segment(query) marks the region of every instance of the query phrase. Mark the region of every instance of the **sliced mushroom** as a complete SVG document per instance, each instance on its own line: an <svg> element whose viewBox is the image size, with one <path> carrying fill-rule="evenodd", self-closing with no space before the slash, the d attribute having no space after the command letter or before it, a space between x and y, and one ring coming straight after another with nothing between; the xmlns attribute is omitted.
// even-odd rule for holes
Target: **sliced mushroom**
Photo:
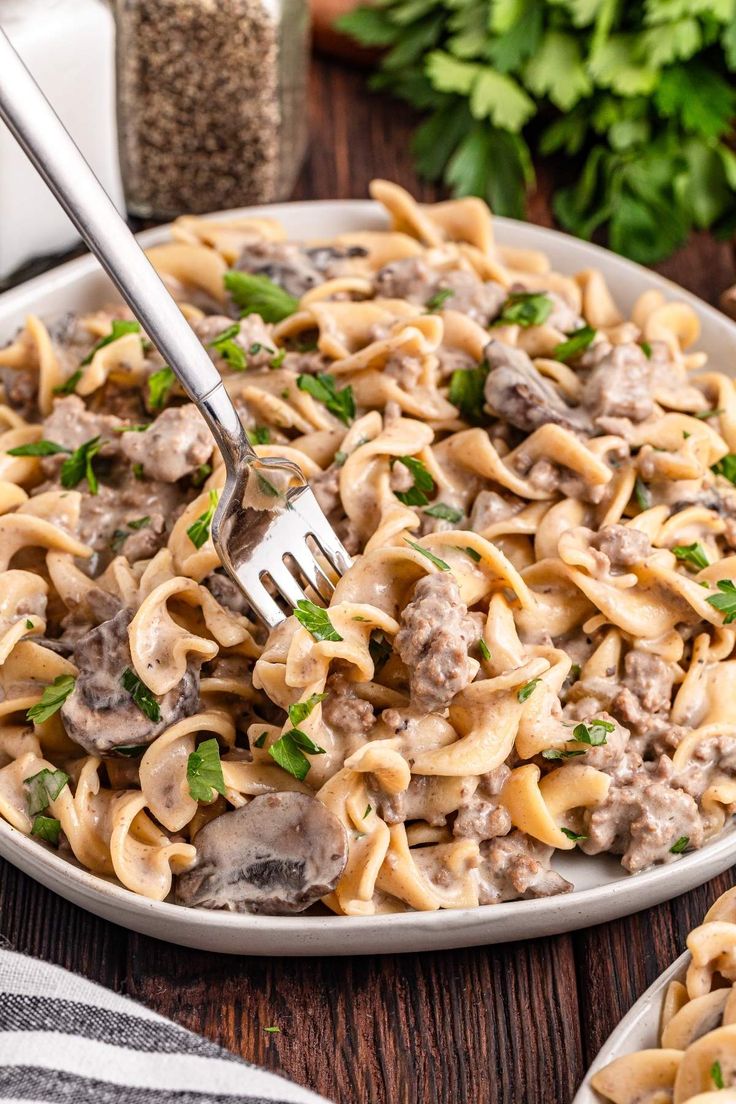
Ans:
<svg viewBox="0 0 736 1104"><path fill-rule="evenodd" d="M169 726L196 711L199 697L199 667L190 664L181 683L160 698L148 693L159 706L160 718L154 721L140 708L122 682L123 672L133 666L128 641L128 627L132 618L131 612L124 608L116 616L89 631L76 642L72 658L79 669L75 688L62 707L61 716L67 735L92 754L106 754L116 747L148 744Z"/></svg>
<svg viewBox="0 0 736 1104"><path fill-rule="evenodd" d="M201 829L196 840L198 855L195 866L177 879L176 899L181 904L196 907L278 915L301 912L331 891L335 886L346 864L348 849L346 832L340 821L316 798L297 792L283 792L258 796L247 805L216 818Z"/></svg>

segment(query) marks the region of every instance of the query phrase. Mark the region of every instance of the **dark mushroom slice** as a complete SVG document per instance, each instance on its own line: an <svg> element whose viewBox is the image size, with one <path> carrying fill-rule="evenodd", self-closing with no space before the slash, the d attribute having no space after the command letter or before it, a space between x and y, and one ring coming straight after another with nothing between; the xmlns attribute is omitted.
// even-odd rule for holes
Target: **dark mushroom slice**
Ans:
<svg viewBox="0 0 736 1104"><path fill-rule="evenodd" d="M197 862L191 870L179 876L176 889L176 902L187 906L276 915L301 912L333 890L346 864L348 851L347 835L341 822L316 798L297 792L285 792L258 796L247 805L218 817L201 829L196 838Z"/></svg>
<svg viewBox="0 0 736 1104"><path fill-rule="evenodd" d="M79 669L75 687L62 706L61 717L68 736L92 754L106 754L118 747L145 745L174 723L196 711L199 698L199 667L191 664L179 684L161 697L149 696L158 705L159 717L156 721L140 708L122 682L124 671L133 667L128 638L128 627L132 619L131 611L124 609L115 616L89 631L76 642L72 659Z"/></svg>

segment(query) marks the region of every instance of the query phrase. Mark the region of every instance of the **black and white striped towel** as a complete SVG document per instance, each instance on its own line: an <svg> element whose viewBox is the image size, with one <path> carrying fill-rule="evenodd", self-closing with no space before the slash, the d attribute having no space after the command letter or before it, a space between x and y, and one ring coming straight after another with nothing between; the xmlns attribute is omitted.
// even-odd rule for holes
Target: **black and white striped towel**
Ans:
<svg viewBox="0 0 736 1104"><path fill-rule="evenodd" d="M28 1104L268 1104L326 1104L324 1098L234 1057L228 1052L127 999L57 967L0 948L0 1104L10 1101Z"/></svg>

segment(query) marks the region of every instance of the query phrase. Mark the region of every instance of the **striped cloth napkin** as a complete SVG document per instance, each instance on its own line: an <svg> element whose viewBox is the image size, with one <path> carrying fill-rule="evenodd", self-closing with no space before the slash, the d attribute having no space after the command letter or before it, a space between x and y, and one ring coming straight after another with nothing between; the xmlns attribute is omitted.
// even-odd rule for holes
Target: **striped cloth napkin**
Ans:
<svg viewBox="0 0 736 1104"><path fill-rule="evenodd" d="M55 966L0 948L0 1104L11 1101L27 1104L247 1104L326 1104L324 1098L241 1060L221 1048L159 1016L144 1007Z"/></svg>

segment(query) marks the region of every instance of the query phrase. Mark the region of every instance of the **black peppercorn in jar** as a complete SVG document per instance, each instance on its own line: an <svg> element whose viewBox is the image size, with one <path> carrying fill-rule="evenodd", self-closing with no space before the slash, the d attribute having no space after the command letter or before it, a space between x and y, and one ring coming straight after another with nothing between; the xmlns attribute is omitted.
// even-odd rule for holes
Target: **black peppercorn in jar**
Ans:
<svg viewBox="0 0 736 1104"><path fill-rule="evenodd" d="M306 141L305 97L308 56L309 20L307 0L116 0L119 139L124 184L129 211L140 216L165 218L285 198L291 192L304 152Z"/></svg>

